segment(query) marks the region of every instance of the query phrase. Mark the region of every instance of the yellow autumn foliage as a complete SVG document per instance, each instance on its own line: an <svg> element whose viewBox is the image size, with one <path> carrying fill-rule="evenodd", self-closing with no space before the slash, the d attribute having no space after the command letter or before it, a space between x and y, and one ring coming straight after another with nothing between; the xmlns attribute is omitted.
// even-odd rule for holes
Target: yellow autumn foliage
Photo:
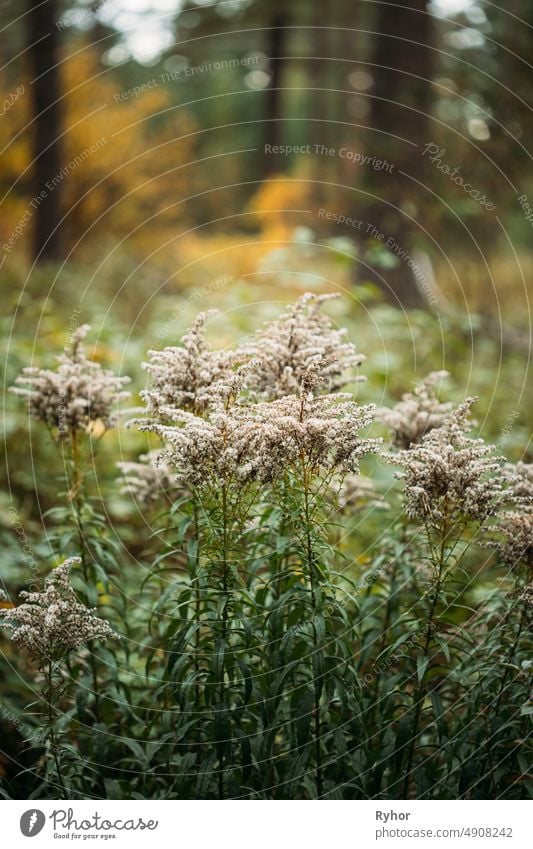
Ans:
<svg viewBox="0 0 533 849"><path fill-rule="evenodd" d="M70 48L61 65L64 134L61 171L52 181L62 186L64 218L63 229L67 246L78 257L94 255L94 246L110 235L114 241L126 240L127 244L145 253L155 251L175 235L177 223L184 218L184 204L188 183L187 164L191 157L191 119L182 110L171 108L169 93L162 85L123 100L109 69L102 66L94 49L80 42ZM5 198L0 237L6 238L21 219L31 200L31 101L26 82L24 94L11 106L8 114L0 124L0 150L4 149L0 167L0 187ZM0 94L0 101L7 93L4 89ZM164 112L164 121L157 116Z"/></svg>

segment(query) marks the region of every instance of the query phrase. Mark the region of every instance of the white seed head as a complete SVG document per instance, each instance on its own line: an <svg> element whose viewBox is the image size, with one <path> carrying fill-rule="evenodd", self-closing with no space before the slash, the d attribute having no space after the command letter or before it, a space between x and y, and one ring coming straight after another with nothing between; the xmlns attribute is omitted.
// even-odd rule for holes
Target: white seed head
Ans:
<svg viewBox="0 0 533 849"><path fill-rule="evenodd" d="M234 367L243 362L243 355L237 352L224 350L213 350L208 344L205 338L206 322L215 311L210 311L199 314L183 337L179 346L173 346L160 350L149 350L148 355L149 359L143 366L150 376L150 387L140 393L147 407L147 416L164 424L168 419L168 411L180 409L201 415L214 403L231 377Z"/></svg>
<svg viewBox="0 0 533 849"><path fill-rule="evenodd" d="M515 464L509 463L505 465L502 471L503 480L508 484L509 490L512 494L514 502L522 505L529 510L533 510L533 464L528 464L520 461Z"/></svg>
<svg viewBox="0 0 533 849"><path fill-rule="evenodd" d="M314 365L304 375L300 394L250 405L241 402L238 390L246 380L250 367L240 368L224 406L217 403L207 415L200 417L186 411L171 411L174 424L145 423L140 429L157 432L166 445L162 456L175 467L179 478L189 485L198 486L214 480L249 482L255 480L266 482L282 477L287 469L305 458L305 462L316 470L338 471L344 473L357 471L359 458L375 450L382 440L361 438L360 431L371 423L373 406L358 406L349 394L314 395L308 387L315 385L316 369Z"/></svg>
<svg viewBox="0 0 533 849"><path fill-rule="evenodd" d="M258 363L249 386L268 400L280 398L290 394L299 394L303 379L311 365L319 363L321 382L327 384L329 391L333 392L355 379L354 371L365 359L363 355L357 353L353 344L345 340L347 330L334 328L331 320L321 309L323 304L337 295L317 295L306 293L286 313L268 324L249 342L241 349L248 355L257 358Z"/></svg>
<svg viewBox="0 0 533 849"><path fill-rule="evenodd" d="M442 424L453 408L453 404L440 402L436 394L436 384L449 375L444 371L437 371L431 373L409 393L404 394L401 400L392 409L386 408L379 408L376 412L376 420L386 425L391 430L394 447L401 449L408 449L411 445L419 443L423 436L436 427Z"/></svg>
<svg viewBox="0 0 533 849"><path fill-rule="evenodd" d="M54 370L26 367L16 380L11 392L27 399L30 415L53 429L58 440L66 439L71 432L79 430L89 432L96 422L101 422L105 429L115 427L118 418L117 405L129 396L129 392L123 391L122 387L131 380L127 377L119 377L109 370L103 369L100 364L89 360L85 354L82 342L90 327L83 324L73 333L69 347L58 359L59 366Z"/></svg>
<svg viewBox="0 0 533 849"><path fill-rule="evenodd" d="M120 462L116 464L121 471L119 479L121 483L121 493L130 494L140 504L147 507L160 503L165 499L174 499L184 493L184 489L177 480L175 470L163 457L161 451L155 450L139 457L140 462Z"/></svg>
<svg viewBox="0 0 533 849"><path fill-rule="evenodd" d="M466 435L470 427L469 412L475 399L468 399L449 415L439 427L435 427L408 450L403 450L388 459L404 468L397 476L405 480L404 490L406 510L410 517L419 519L439 522L445 519L453 522L471 520L480 522L497 513L505 499L505 490L501 478L501 458L494 455L494 448L480 439L471 438Z"/></svg>
<svg viewBox="0 0 533 849"><path fill-rule="evenodd" d="M491 546L498 550L504 563L512 569L524 563L529 569L533 568L533 510L528 512L504 511L496 528L502 539Z"/></svg>
<svg viewBox="0 0 533 849"><path fill-rule="evenodd" d="M112 638L121 638L112 629L108 622L97 617L94 612L78 602L70 582L70 571L73 565L80 562L80 558L74 557L66 560L46 577L44 592L21 592L20 596L25 599L24 603L10 609L0 609L0 625L11 632L11 640L25 648L43 664L48 661L54 661L64 657L71 651L76 650L94 640L106 640Z"/></svg>

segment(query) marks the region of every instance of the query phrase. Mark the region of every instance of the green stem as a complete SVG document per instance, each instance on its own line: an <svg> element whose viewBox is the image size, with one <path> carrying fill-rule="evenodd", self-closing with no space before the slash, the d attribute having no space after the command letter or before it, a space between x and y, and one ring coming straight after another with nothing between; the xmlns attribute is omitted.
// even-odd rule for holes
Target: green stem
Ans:
<svg viewBox="0 0 533 849"><path fill-rule="evenodd" d="M314 654L317 659L320 649L316 629L315 618L317 610L317 595L314 552L313 551L311 532L309 477L304 458L302 457L305 533L307 566L310 584L312 611L313 609L313 638ZM320 682L313 670L314 702L314 737L315 759L315 773L317 798L321 798L323 794L323 782L320 737L321 720L320 709Z"/></svg>
<svg viewBox="0 0 533 849"><path fill-rule="evenodd" d="M445 519L442 529L438 559L436 564L437 573L432 602L428 614L426 631L423 649L423 659L427 662L433 627L433 621L442 588L442 577L446 558L447 522ZM418 728L421 714L426 695L426 678L428 665L426 662L419 684L415 700L415 710L412 733L408 751L407 765L403 787L403 793L402 798L407 799L418 735ZM430 542L430 551L434 551Z"/></svg>
<svg viewBox="0 0 533 849"><path fill-rule="evenodd" d="M392 615L393 604L393 600L395 596L396 588L396 577L398 566L398 558L395 556L393 568L391 573L390 590L387 599L385 614L382 631L382 636L378 650L378 658L386 648L388 638L387 636ZM379 694L380 677L380 673L376 672L375 683L372 701L374 705L374 709L377 709L378 698Z"/></svg>
<svg viewBox="0 0 533 849"><path fill-rule="evenodd" d="M89 564L87 558L88 554L83 520L84 495L83 490L83 477L79 455L79 449L76 430L72 430L70 436L71 453L74 473L74 480L70 496L74 511L74 515L78 536L80 557L85 588L86 598L90 605L90 595L88 590L90 583ZM93 651L93 645L88 643L94 700L94 710L97 721L100 722L100 698L96 660Z"/></svg>
<svg viewBox="0 0 533 849"><path fill-rule="evenodd" d="M53 679L53 663L50 658L45 676L46 678L46 686L47 710L50 745L58 779L59 785L61 789L62 799L67 799L67 793L63 778L57 753L57 748L54 723L53 690L54 690Z"/></svg>
<svg viewBox="0 0 533 849"><path fill-rule="evenodd" d="M194 566L194 580L195 586L194 599L195 621L198 626L201 620L201 590L199 582L200 566L200 527L197 500L195 498L193 503L194 515L194 529L196 544ZM195 686L195 707L198 731L200 727L199 719L201 706L200 667L200 654L201 638L199 626L195 633L195 649L194 666L196 683Z"/></svg>
<svg viewBox="0 0 533 849"><path fill-rule="evenodd" d="M499 713L502 701L507 685L510 672L509 665L512 661L518 647L524 626L526 617L526 612L524 604L522 608L515 639L509 649L506 659L506 666L501 679L498 695L493 709L491 718L492 720L491 725L493 729L499 729ZM496 791L494 773L492 766L492 756L494 745L494 733L491 732L487 736L487 758L491 775L491 782L494 794Z"/></svg>
<svg viewBox="0 0 533 849"><path fill-rule="evenodd" d="M220 674L220 686L219 693L220 709L224 708L226 698L225 687L225 658L228 616L229 594L228 555L228 497L227 486L224 482L222 486L222 591L223 597L222 620L222 644L223 651ZM220 760L218 778L218 793L219 799L224 799L225 795L225 784L224 777L225 761L223 748L221 745L220 752ZM222 727L226 727L224 722Z"/></svg>

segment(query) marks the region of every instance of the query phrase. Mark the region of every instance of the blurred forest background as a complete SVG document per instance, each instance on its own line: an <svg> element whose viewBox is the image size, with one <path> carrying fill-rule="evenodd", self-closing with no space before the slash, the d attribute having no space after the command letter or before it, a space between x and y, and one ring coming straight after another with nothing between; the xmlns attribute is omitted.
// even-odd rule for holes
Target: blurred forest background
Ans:
<svg viewBox="0 0 533 849"><path fill-rule="evenodd" d="M424 251L430 259L445 297L477 309L505 311L513 321L523 320L524 278L528 276L531 226L521 198L533 195L528 139L531 133L531 63L533 2L513 0L500 5L459 0L331 3L252 0L182 3L177 0L25 1L1 0L2 113L1 138L2 239L5 271L51 261L98 264L143 263L155 274L178 274L182 286L214 272L247 273L270 246L285 245L297 226L306 229L298 235L311 242L334 238L353 242L353 281L384 277L393 298L408 306L424 304L405 262L377 249L371 224L406 251ZM265 145L307 148L309 152L280 155L265 152ZM338 225L341 214L363 222L365 226ZM472 188L473 197L455 181L458 175ZM210 264L205 258L213 249L224 251ZM329 221L318 212L324 208L335 214ZM21 233L9 243L22 221Z"/></svg>
<svg viewBox="0 0 533 849"><path fill-rule="evenodd" d="M512 459L529 458L530 412L526 402L529 354L533 172L531 168L533 1L496 3L467 0L315 2L300 0L225 0L218 2L166 0L26 1L1 0L0 252L6 387L27 364L52 365L74 324L93 324L94 357L133 377L136 392L146 379L139 366L148 349L175 343L198 310L217 306L222 314L211 323L212 339L222 346L246 334L303 291L340 291L335 317L368 357L360 398L379 403L394 401L432 368L451 371L450 397L479 394L479 430ZM5 405L6 487L3 507L13 504L36 534L57 490L52 449L26 437L29 421L11 395ZM147 447L138 435L120 433L120 449L128 458ZM17 569L18 550L7 511L4 516L10 568ZM102 475L115 479L113 435L103 448ZM109 502L116 522L128 512L117 492Z"/></svg>
<svg viewBox="0 0 533 849"><path fill-rule="evenodd" d="M240 341L304 292L340 292L326 309L367 358L362 369L367 381L357 385L357 401L389 406L432 370L448 369L442 401L480 396L475 408L478 432L511 460L532 462L529 381L533 212L533 172L529 147L533 132L533 0L327 0L0 0L0 273L3 379L6 390L25 366L53 367L78 325L90 323L89 356L132 378L132 407L147 382L141 364L148 350L176 344L198 311L218 307L219 315L209 320L208 337L219 348ZM13 599L25 585L30 554L45 574L59 547L50 540L54 509L68 488L68 470L52 441L30 420L21 400L6 392L3 407L4 461L0 475L1 580ZM121 427L101 440L90 487L116 548L121 588L137 598L141 563L155 547L150 524L129 495L120 492L116 460L134 460L149 447L147 435ZM6 717L6 704L27 704L22 678L8 658L0 673L0 727L6 753L16 761L24 743ZM365 568L380 549L380 522L361 521L345 553L351 567ZM385 494L395 470L376 458L372 478ZM495 585L487 572L475 588L483 599ZM0 756L0 777L7 775L6 757Z"/></svg>

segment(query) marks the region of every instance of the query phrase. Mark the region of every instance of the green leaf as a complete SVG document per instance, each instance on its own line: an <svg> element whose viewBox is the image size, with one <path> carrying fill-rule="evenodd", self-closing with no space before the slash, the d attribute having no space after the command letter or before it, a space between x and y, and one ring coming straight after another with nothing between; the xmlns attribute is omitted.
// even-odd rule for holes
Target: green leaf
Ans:
<svg viewBox="0 0 533 849"><path fill-rule="evenodd" d="M429 661L428 657L424 655L419 655L417 658L417 675L419 685L424 678L428 665Z"/></svg>

